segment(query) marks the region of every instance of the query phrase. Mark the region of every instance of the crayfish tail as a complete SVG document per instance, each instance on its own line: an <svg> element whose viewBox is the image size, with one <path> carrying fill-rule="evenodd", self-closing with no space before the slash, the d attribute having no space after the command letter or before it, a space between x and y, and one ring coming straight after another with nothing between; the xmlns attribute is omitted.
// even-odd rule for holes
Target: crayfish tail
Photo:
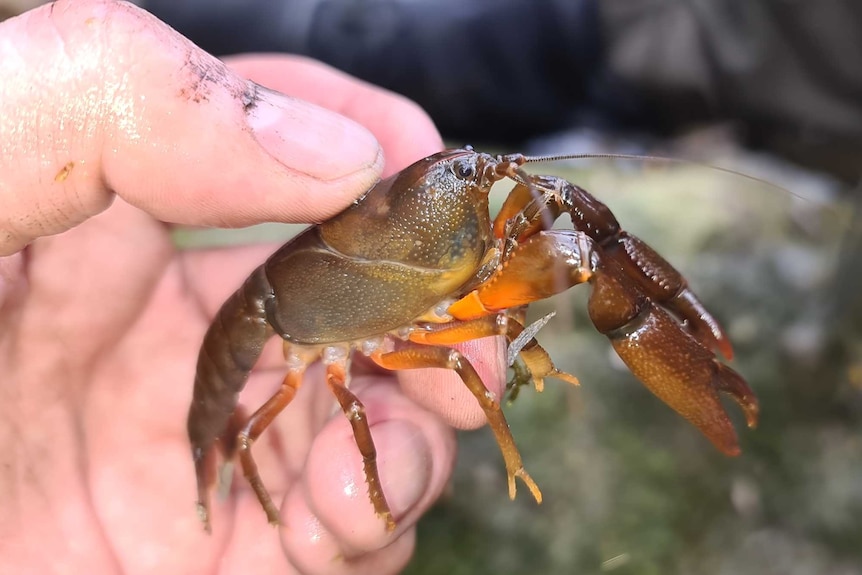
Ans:
<svg viewBox="0 0 862 575"><path fill-rule="evenodd" d="M198 512L205 527L209 529L209 491L215 481L217 441L228 431L230 419L237 407L238 395L244 385L266 342L273 333L266 320L265 301L272 292L262 268L258 268L224 304L215 317L204 337L198 359L193 391L193 397L187 420L187 428L198 485Z"/></svg>

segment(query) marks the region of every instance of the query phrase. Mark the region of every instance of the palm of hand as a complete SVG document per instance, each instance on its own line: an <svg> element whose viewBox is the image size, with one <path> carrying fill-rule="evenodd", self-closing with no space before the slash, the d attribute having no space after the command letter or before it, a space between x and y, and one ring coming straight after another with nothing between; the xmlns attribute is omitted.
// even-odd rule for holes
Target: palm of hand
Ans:
<svg viewBox="0 0 862 575"><path fill-rule="evenodd" d="M254 263L220 255L222 276L200 275L211 255L176 252L164 225L118 200L109 211L58 237L42 239L27 251L25 277L18 283L2 318L11 328L0 336L8 382L2 420L17 449L6 466L9 488L0 490L0 508L12 510L0 527L0 540L12 541L17 553L80 559L79 567L93 573L122 571L209 572L226 563L248 573L256 562L269 569L284 563L293 543L313 543L313 521L301 494L295 495L281 544L244 481L237 482L232 502L217 505L214 536L206 537L194 512L194 480L185 425L196 353L209 320L201 304L212 308ZM278 462L263 441L254 451L264 473L277 465L283 483L269 485L277 504L299 475L313 439L333 411L324 385L305 385L295 402L306 404L283 419ZM249 388L262 396L281 379L280 369L253 374ZM409 555L413 537L405 537L386 551L404 559ZM337 435L349 435L348 423L336 417ZM363 490L352 497L359 509L368 504ZM366 530L383 532L372 516ZM390 378L375 377L370 385L387 385ZM358 544L374 548L375 534ZM316 541L325 554L332 541ZM15 528L17 539L5 530Z"/></svg>

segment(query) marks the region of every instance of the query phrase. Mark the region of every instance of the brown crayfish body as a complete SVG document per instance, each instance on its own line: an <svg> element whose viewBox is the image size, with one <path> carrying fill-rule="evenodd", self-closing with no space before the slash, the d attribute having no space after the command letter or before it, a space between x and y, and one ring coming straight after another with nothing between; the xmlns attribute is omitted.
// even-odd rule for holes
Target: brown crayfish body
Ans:
<svg viewBox="0 0 862 575"><path fill-rule="evenodd" d="M558 371L545 351L523 329L524 306L587 281L592 287L588 310L595 327L608 338L625 364L652 392L700 429L724 454L738 454L737 436L717 395L721 390L739 402L751 427L756 424L759 403L741 376L717 360L713 348L730 357L732 353L728 338L671 265L641 240L622 231L610 210L584 190L558 177L528 175L519 166L534 159L515 154L496 157L466 149L443 151L419 161L373 187L348 209L325 223L311 227L276 251L224 304L206 334L199 357L188 426L197 478L200 515L209 528L209 497L218 446L232 446L224 456L231 459L236 451L244 472L271 522L278 523L278 513L259 477L250 449L253 442L294 396L307 366L323 356L330 388L350 420L363 458L371 503L390 529L395 525L380 484L370 431L360 401L347 389L349 355L355 350L391 370L431 367L454 369L480 403L503 453L512 498L515 494L515 478L522 479L539 502L541 493L525 470L498 401L490 395L468 360L447 345L481 337L504 335L522 360L538 390L549 375L576 384L574 376ZM283 338L288 372L280 389L242 425L236 437L226 437L242 389L267 340L275 334ZM489 216L488 197L492 185L505 177L517 183L493 222ZM562 213L570 214L574 230L551 230L551 225Z"/></svg>

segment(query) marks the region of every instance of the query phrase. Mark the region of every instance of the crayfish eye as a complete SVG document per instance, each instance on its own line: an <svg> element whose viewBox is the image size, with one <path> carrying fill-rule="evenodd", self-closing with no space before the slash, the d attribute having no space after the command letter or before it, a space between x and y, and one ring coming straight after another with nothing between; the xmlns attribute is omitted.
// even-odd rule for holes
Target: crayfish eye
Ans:
<svg viewBox="0 0 862 575"><path fill-rule="evenodd" d="M463 160L456 162L455 167L455 174L461 179L467 179L473 176L475 171L473 166L469 163Z"/></svg>

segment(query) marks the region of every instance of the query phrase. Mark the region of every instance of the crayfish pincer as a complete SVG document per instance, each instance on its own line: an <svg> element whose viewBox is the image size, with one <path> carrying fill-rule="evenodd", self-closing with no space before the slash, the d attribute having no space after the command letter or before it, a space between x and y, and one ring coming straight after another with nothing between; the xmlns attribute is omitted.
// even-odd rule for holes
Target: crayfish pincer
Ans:
<svg viewBox="0 0 862 575"><path fill-rule="evenodd" d="M558 370L533 337L524 344L524 306L586 282L592 287L588 308L591 320L638 379L667 404L697 427L721 451L731 456L740 453L735 431L718 397L723 391L739 403L751 428L758 422L758 400L742 377L717 359L713 349L730 359L732 351L728 338L676 269L640 239L623 231L609 209L586 191L562 178L532 175L521 169L525 163L550 159L513 155L495 156L457 148L432 155L377 183L361 200L327 222L310 227L279 249L226 301L205 335L198 361L188 427L196 473L200 516L209 528L209 496L218 452L228 460L236 455L270 522L278 524L278 512L261 480L250 447L293 398L307 367L321 357L326 367L328 385L351 423L364 466L371 504L390 530L395 524L379 481L374 445L361 403L348 388L350 354L363 353L379 366L392 370L432 367L454 369L482 407L502 451L511 498L515 496L515 478L521 478L538 502L542 496L524 466L498 401L488 392L473 366L449 345L477 338L503 334L514 345L538 390L547 376L578 383L574 377ZM275 334L283 338L287 375L276 393L236 429L237 398L268 339ZM492 185L507 177L516 183L494 220L489 215L488 197ZM554 221L565 212L572 219L572 230L550 229Z"/></svg>

